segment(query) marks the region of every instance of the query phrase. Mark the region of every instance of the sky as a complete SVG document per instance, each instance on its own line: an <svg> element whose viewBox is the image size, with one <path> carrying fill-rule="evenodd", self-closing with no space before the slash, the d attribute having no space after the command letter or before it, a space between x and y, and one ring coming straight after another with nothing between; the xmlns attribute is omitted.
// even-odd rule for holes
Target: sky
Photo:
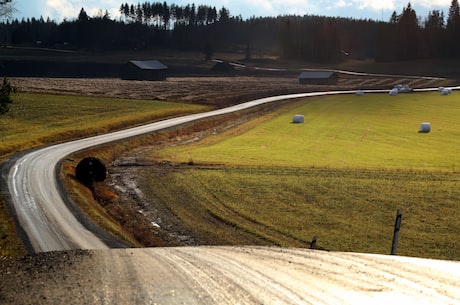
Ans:
<svg viewBox="0 0 460 305"><path fill-rule="evenodd" d="M330 0L259 0L255 1L241 0L188 0L178 0L174 1L165 1L170 4L184 5L194 3L198 6L199 4L214 6L218 9L225 7L229 10L232 16L241 16L244 20L253 16L257 17L285 15L315 15L341 17L360 19L369 19L385 21L389 20L393 11L400 13L410 2L419 17L423 20L431 10L438 10L443 11L446 17L452 0ZM134 4L146 2L164 2L164 0L142 0L138 1L126 0L13 0L17 11L14 17L18 19L34 17L38 18L43 17L46 21L48 17L56 22L60 22L65 19L70 20L75 19L83 7L90 17L95 15L100 11L108 11L112 19L119 18L119 9L122 3Z"/></svg>

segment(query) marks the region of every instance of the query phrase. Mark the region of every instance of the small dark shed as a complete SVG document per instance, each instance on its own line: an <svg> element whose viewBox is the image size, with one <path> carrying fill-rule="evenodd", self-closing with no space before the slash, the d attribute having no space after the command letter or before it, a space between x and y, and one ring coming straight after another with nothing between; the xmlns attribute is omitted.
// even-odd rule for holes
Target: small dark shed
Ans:
<svg viewBox="0 0 460 305"><path fill-rule="evenodd" d="M122 66L121 73L121 79L130 80L141 80L158 81L165 80L167 76L167 71L168 67L160 62L156 60L140 61L132 60Z"/></svg>
<svg viewBox="0 0 460 305"><path fill-rule="evenodd" d="M301 84L305 84L324 85L334 85L338 83L338 76L336 72L330 71L305 71L307 72L302 72L298 77L300 85Z"/></svg>

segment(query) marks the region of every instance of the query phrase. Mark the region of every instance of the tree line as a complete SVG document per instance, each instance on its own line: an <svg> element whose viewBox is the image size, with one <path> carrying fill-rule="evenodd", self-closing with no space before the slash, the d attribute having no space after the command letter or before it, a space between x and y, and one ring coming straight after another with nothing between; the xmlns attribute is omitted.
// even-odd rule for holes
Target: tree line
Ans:
<svg viewBox="0 0 460 305"><path fill-rule="evenodd" d="M83 7L75 19L63 21L59 23L49 19L36 18L0 22L0 43L7 45L35 45L100 51L163 48L171 48L185 50L202 51L209 57L216 51L241 51L247 58L269 53L292 59L328 63L338 62L347 58L365 59L370 58L380 61L392 61L427 58L460 57L460 14L458 0L452 0L447 17L442 11L433 10L423 19L418 17L410 2L399 14L395 11L388 22L371 20L307 15L303 16L255 17L244 20L239 16L232 16L229 10L224 7L217 9L212 6L190 4L183 6L158 2L147 2L130 5L126 3L120 4L120 17L116 19L111 18L108 12L99 11L95 16L89 16Z"/></svg>
<svg viewBox="0 0 460 305"><path fill-rule="evenodd" d="M161 27L166 30L171 28L171 25L207 25L212 24L218 21L224 21L229 19L229 11L223 6L218 12L215 6L200 5L190 4L183 6L181 6L174 4L169 5L165 2L157 2L153 3L147 2L139 3L137 5L125 3L120 6L120 12L126 22L140 22L158 27Z"/></svg>

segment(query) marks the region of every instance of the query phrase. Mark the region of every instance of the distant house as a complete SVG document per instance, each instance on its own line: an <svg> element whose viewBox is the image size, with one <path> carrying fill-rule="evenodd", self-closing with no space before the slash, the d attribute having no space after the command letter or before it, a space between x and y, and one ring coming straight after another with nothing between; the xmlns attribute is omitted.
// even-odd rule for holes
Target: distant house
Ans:
<svg viewBox="0 0 460 305"><path fill-rule="evenodd" d="M122 66L121 71L121 79L128 80L139 80L158 81L165 80L167 76L167 71L168 67L160 62L156 60L140 61L132 60Z"/></svg>
<svg viewBox="0 0 460 305"><path fill-rule="evenodd" d="M336 72L330 71L306 71L301 73L298 77L300 85L301 84L305 84L324 85L334 85L338 83L338 76Z"/></svg>

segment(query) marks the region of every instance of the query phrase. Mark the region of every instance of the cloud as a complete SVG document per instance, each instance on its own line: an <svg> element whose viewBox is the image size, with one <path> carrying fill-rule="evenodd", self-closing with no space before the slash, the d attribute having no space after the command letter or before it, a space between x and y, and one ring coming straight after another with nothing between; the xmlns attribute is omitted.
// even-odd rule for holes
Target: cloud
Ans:
<svg viewBox="0 0 460 305"><path fill-rule="evenodd" d="M343 8L350 7L354 4L352 2L348 2L344 0L341 0L337 1L334 5L334 7L339 8Z"/></svg>
<svg viewBox="0 0 460 305"><path fill-rule="evenodd" d="M46 5L44 10L46 15L59 17L57 18L60 19L72 17L76 17L77 15L75 13L76 9L73 3L73 1L63 0L47 0Z"/></svg>
<svg viewBox="0 0 460 305"><path fill-rule="evenodd" d="M46 0L46 2L42 9L42 15L49 16L59 21L65 19L72 19L77 18L80 12L81 8L85 9L89 16L94 16L98 14L101 10L105 12L106 9L112 18L119 16L119 7L123 1L115 0L90 1L74 0Z"/></svg>
<svg viewBox="0 0 460 305"><path fill-rule="evenodd" d="M438 7L442 7L449 8L451 4L451 0L418 0L420 1L416 1L410 2L415 5L419 5L426 8L431 8L434 6Z"/></svg>
<svg viewBox="0 0 460 305"><path fill-rule="evenodd" d="M254 16L263 16L294 15L303 15L311 13L316 9L314 5L312 5L313 1L307 0L265 0L263 1L246 2L240 1L232 1L228 2L228 4L224 2L224 5L229 9L232 14L237 15L241 14L244 18Z"/></svg>
<svg viewBox="0 0 460 305"><path fill-rule="evenodd" d="M357 8L362 10L363 9L370 9L374 11L389 10L393 10L396 8L395 1L391 0L352 0L352 1Z"/></svg>
<svg viewBox="0 0 460 305"><path fill-rule="evenodd" d="M361 10L365 9L369 9L374 11L389 10L394 10L399 11L408 5L409 1L413 7L421 7L427 9L442 8L449 9L451 2L451 0L414 0L410 1L404 0L351 0L356 7ZM339 0L338 2L344 1L343 0Z"/></svg>

